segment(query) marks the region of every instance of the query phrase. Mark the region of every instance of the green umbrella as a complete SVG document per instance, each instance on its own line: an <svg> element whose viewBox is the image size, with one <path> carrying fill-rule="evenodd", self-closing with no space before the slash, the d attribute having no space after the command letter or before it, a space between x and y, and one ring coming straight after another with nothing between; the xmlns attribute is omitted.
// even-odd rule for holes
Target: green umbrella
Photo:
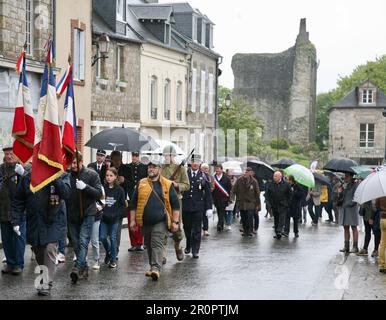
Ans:
<svg viewBox="0 0 386 320"><path fill-rule="evenodd" d="M294 164L283 170L287 176L293 176L296 182L309 188L314 188L315 186L315 181L314 176L310 169L298 164Z"/></svg>
<svg viewBox="0 0 386 320"><path fill-rule="evenodd" d="M354 166L350 168L353 169L356 174L357 175L365 179L369 174L373 172L374 171L370 168L365 166Z"/></svg>

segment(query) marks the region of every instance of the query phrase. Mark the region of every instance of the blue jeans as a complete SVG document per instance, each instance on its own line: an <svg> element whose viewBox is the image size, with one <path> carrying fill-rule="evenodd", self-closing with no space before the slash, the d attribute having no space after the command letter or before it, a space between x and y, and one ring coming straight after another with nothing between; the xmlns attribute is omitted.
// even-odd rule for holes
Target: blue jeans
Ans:
<svg viewBox="0 0 386 320"><path fill-rule="evenodd" d="M226 211L225 216L226 225L230 226L232 224L233 220L233 211Z"/></svg>
<svg viewBox="0 0 386 320"><path fill-rule="evenodd" d="M13 227L11 223L7 222L5 223L1 222L1 235L4 253L7 261L7 265L12 269L19 268L24 269L24 257L26 238L26 223L24 219L19 226L21 235L19 236L13 231Z"/></svg>
<svg viewBox="0 0 386 320"><path fill-rule="evenodd" d="M105 248L106 254L110 255L111 259L111 262L116 262L117 258L117 251L118 247L117 240L117 236L119 223L118 221L114 223L108 223L101 221L100 228L100 235L99 233L100 240ZM108 236L110 239L110 241L108 241Z"/></svg>
<svg viewBox="0 0 386 320"><path fill-rule="evenodd" d="M90 242L92 231L93 225L95 221L95 216L86 216L83 221L81 225L72 223L71 222L68 224L73 246L77 259L75 263L75 267L80 268L78 269L87 267L87 261L86 259L88 250L88 246Z"/></svg>
<svg viewBox="0 0 386 320"><path fill-rule="evenodd" d="M101 221L99 220L94 222L93 227L91 241L93 252L93 257L95 261L99 261L100 257L99 242L99 233L100 225Z"/></svg>

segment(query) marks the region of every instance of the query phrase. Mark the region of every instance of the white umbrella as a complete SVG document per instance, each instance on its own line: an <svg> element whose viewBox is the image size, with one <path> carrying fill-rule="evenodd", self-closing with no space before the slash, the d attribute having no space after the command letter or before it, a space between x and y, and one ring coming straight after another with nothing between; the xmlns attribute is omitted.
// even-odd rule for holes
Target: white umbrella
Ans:
<svg viewBox="0 0 386 320"><path fill-rule="evenodd" d="M356 203L362 204L368 201L376 199L382 197L386 196L386 169L381 169L380 171L376 171L367 176L359 185L356 190L353 201L358 202Z"/></svg>
<svg viewBox="0 0 386 320"><path fill-rule="evenodd" d="M243 172L242 167L241 169L242 162L238 161L229 161L222 163L222 165L224 170L228 170L232 171L233 175L237 175L240 174L240 176Z"/></svg>

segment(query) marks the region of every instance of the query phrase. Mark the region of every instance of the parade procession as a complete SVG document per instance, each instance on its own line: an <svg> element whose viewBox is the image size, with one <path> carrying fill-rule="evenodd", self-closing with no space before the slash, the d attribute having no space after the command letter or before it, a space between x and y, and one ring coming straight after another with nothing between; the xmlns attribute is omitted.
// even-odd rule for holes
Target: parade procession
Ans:
<svg viewBox="0 0 386 320"><path fill-rule="evenodd" d="M145 0L4 0L0 10L0 57L0 257L2 264L0 279L1 299L185 300L292 299L303 300L386 299L386 132L385 128L386 100L385 56L355 68L350 76L339 78L335 89L317 94L317 73L319 69L316 47L311 41L305 18L291 20L298 32L294 46L280 53L242 53L216 52L213 42L215 24L208 16L188 2ZM233 89L228 89L224 84L232 71ZM201 8L216 16L211 6Z"/></svg>

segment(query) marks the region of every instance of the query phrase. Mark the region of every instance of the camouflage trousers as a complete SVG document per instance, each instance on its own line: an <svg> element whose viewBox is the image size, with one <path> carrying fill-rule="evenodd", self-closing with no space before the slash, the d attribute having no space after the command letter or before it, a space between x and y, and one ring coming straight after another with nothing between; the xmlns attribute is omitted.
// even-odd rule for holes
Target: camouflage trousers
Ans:
<svg viewBox="0 0 386 320"><path fill-rule="evenodd" d="M180 212L179 219L178 229L177 231L172 233L172 238L174 242L174 246L175 250L179 250L181 248L180 244L184 237L183 234L182 219L182 215ZM167 251L168 243L169 233L167 233L164 239L164 256L166 259L167 255ZM180 198L179 200L180 208L182 208L182 202Z"/></svg>

